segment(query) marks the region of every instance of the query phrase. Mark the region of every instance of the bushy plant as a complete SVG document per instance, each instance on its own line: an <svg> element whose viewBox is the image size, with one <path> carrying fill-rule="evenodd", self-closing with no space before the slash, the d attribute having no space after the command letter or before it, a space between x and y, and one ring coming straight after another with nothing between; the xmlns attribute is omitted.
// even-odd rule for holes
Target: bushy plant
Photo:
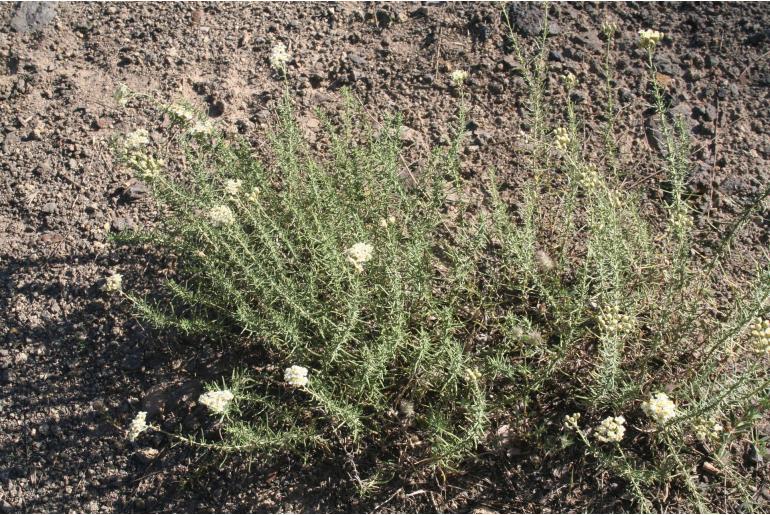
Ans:
<svg viewBox="0 0 770 515"><path fill-rule="evenodd" d="M707 511L716 509L695 477L706 462L733 485L736 502L753 503L749 477L730 451L732 443L747 438L768 402L767 356L770 338L767 316L770 276L765 255L752 284L721 284L733 239L768 197L766 190L744 212L708 260L695 251L691 213L686 197L689 147L683 124L668 114L663 87L656 80L654 51L662 35L649 30L640 35L648 54L651 100L661 122L667 178L663 203L655 205L625 184L613 140L615 106L608 101L602 157L582 141L579 113L566 94L577 78L566 76L562 90L546 90L546 33L530 58L511 29L510 40L530 90L530 152L525 156L533 177L506 202L493 172L486 174L483 199L469 196L460 170L464 115L461 99L453 144L432 153L417 170L404 162L398 115L376 123L348 91L340 118L320 112L325 130L317 152L304 140L288 93L281 103L274 130L268 135L271 157L260 161L246 143L227 137L188 105L161 106L176 124L167 139L184 154L183 176L173 179L142 136L129 138L118 148L120 159L149 185L163 215L156 230L128 238L153 243L178 259L177 276L165 282L169 297L164 305L125 292L143 318L157 327L236 347L260 365L238 369L224 385L213 385L200 401L221 421L222 441L206 441L195 435L176 435L192 444L238 452L292 452L304 458L319 450L373 456L399 473L418 467L461 468L465 459L494 444L495 428L501 427L545 456L579 456L587 470L605 470L624 480L640 511L666 509L669 488L679 488L678 507ZM606 24L608 99L613 98L610 53L614 28ZM144 417L131 433L136 438L145 427ZM461 89L465 75L453 74L455 86ZM560 101L566 108L563 117L553 108ZM275 67L286 75L285 59Z"/></svg>

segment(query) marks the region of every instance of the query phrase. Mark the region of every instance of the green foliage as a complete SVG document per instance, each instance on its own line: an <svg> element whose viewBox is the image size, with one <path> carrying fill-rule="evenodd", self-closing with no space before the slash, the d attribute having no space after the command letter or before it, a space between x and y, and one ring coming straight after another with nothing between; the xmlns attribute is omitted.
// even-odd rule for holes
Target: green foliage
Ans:
<svg viewBox="0 0 770 515"><path fill-rule="evenodd" d="M460 172L464 109L459 109L456 138L448 148L435 151L415 170L405 164L397 115L375 123L349 92L337 122L331 113L319 113L325 128L318 152L307 144L296 121L289 95L282 100L275 129L268 135L271 156L258 160L248 145L219 133L188 106L163 107L177 123L169 139L184 155L181 177L166 173L163 162L142 148L123 148L118 157L149 184L164 216L156 231L128 238L157 245L178 259L177 278L166 283L168 299L164 304L128 295L141 317L161 329L193 334L237 348L262 363L257 369L242 371L225 384L235 395L232 406L222 415L224 441L211 444L185 435L186 441L227 451L271 452L288 450L306 458L316 450L347 449L354 457L374 449L379 459L407 466L462 467L463 460L492 445L493 426L507 425L534 449L552 452L555 439L580 449L589 464L624 479L640 510L668 509L661 491L679 487L688 509L714 510L693 475L704 459L712 460L743 489L750 479L723 449L752 431L758 407L767 405L770 383L763 358L752 352L749 321L766 315L770 292L770 268L758 265L755 283L734 286L727 296L721 283L732 240L769 194L764 191L739 219L709 263L693 250L693 225L685 193L689 150L682 124L668 116L662 86L655 81L654 47L648 48L652 101L662 121L667 178L666 201L656 207L625 185L612 138L617 110L608 103L604 160L580 140L580 114L563 91L546 91L546 37L541 38L531 59L511 29L511 39L530 89L531 143L531 181L505 201L493 170L484 178L485 198L469 198ZM641 403L664 389L676 404L676 417L659 424L641 411ZM594 430L604 418L623 415L630 424L619 443L600 443ZM294 364L309 368L308 385L294 388L283 380L283 370ZM583 416L575 427L562 427L562 416L576 411ZM713 436L696 436L704 423L723 427ZM613 31L606 29L608 78ZM370 245L371 257L353 252L355 244ZM564 115L550 109L563 102Z"/></svg>

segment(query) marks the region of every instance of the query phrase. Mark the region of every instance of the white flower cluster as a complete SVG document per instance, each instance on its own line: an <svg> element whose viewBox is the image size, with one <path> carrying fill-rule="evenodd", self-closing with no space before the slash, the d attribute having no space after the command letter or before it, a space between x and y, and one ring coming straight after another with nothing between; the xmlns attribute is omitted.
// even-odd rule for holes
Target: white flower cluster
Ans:
<svg viewBox="0 0 770 515"><path fill-rule="evenodd" d="M139 129L127 134L123 142L124 148L128 150L135 149L149 144L150 142L148 131L145 129Z"/></svg>
<svg viewBox="0 0 770 515"><path fill-rule="evenodd" d="M554 139L556 148L562 151L566 151L571 141L569 134L566 128L562 127L554 129Z"/></svg>
<svg viewBox="0 0 770 515"><path fill-rule="evenodd" d="M600 179L598 170L593 165L586 165L579 170L578 175L578 181L580 185L584 190L591 191L597 188L600 184Z"/></svg>
<svg viewBox="0 0 770 515"><path fill-rule="evenodd" d="M284 370L284 380L292 386L303 387L308 384L308 369L304 367L296 365L294 365Z"/></svg>
<svg viewBox="0 0 770 515"><path fill-rule="evenodd" d="M473 367L475 368L467 368L465 372L465 379L469 382L477 383L481 379L482 375L480 369Z"/></svg>
<svg viewBox="0 0 770 515"><path fill-rule="evenodd" d="M214 207L209 211L208 216L213 225L219 227L219 226L232 225L235 221L235 217L232 211L228 206L223 205L219 205Z"/></svg>
<svg viewBox="0 0 770 515"><path fill-rule="evenodd" d="M699 419L692 425L696 436L700 441L705 442L717 439L724 429L723 425L714 417L707 418L703 418Z"/></svg>
<svg viewBox="0 0 770 515"><path fill-rule="evenodd" d="M118 273L114 273L105 279L104 289L107 292L118 292L122 290L122 275Z"/></svg>
<svg viewBox="0 0 770 515"><path fill-rule="evenodd" d="M564 418L564 427L571 430L579 430L579 422L582 414L577 412L570 415L566 415Z"/></svg>
<svg viewBox="0 0 770 515"><path fill-rule="evenodd" d="M601 30L602 32L607 38L611 38L618 30L617 24L611 21L605 21L602 23Z"/></svg>
<svg viewBox="0 0 770 515"><path fill-rule="evenodd" d="M367 243L359 242L344 251L347 257L347 261L359 272L363 272L363 264L371 259L373 254L373 246Z"/></svg>
<svg viewBox="0 0 770 515"><path fill-rule="evenodd" d="M573 73L569 72L562 77L562 80L565 86L568 90L572 89L576 86L577 82L577 78L576 77Z"/></svg>
<svg viewBox="0 0 770 515"><path fill-rule="evenodd" d="M211 134L215 128L213 123L210 120L207 119L203 120L197 120L188 130L189 133L193 135L204 135Z"/></svg>
<svg viewBox="0 0 770 515"><path fill-rule="evenodd" d="M166 110L176 118L180 121L184 122L189 124L198 121L198 117L196 113L190 108L184 105L178 104L172 104L166 106Z"/></svg>
<svg viewBox="0 0 770 515"><path fill-rule="evenodd" d="M131 96L131 92L128 87L124 84L120 84L113 95L114 99L119 106L125 106L127 102Z"/></svg>
<svg viewBox="0 0 770 515"><path fill-rule="evenodd" d="M283 43L277 43L273 48L271 53L270 62L271 66L277 70L281 71L285 71L286 65L291 59L291 57L286 47Z"/></svg>
<svg viewBox="0 0 770 515"><path fill-rule="evenodd" d="M239 194L242 187L242 180L236 179L229 179L225 181L224 189L227 194L231 196L236 196Z"/></svg>
<svg viewBox="0 0 770 515"><path fill-rule="evenodd" d="M764 320L757 318L749 325L749 330L753 340L752 342L755 350L758 354L770 355L770 320L764 319Z"/></svg>
<svg viewBox="0 0 770 515"><path fill-rule="evenodd" d="M452 72L450 77L451 77L452 84L456 87L460 87L465 81L468 77L467 71L458 69Z"/></svg>
<svg viewBox="0 0 770 515"><path fill-rule="evenodd" d="M142 152L132 152L127 159L128 164L139 174L141 178L154 178L159 175L164 162Z"/></svg>
<svg viewBox="0 0 770 515"><path fill-rule="evenodd" d="M599 441L604 443L619 442L623 439L625 432L625 418L621 416L614 417L610 416L603 420L600 425L596 429L596 439Z"/></svg>
<svg viewBox="0 0 770 515"><path fill-rule="evenodd" d="M633 328L633 322L630 316L620 313L620 308L616 305L611 305L604 309L598 319L599 325L603 333L608 334L616 334L616 335L628 332Z"/></svg>
<svg viewBox="0 0 770 515"><path fill-rule="evenodd" d="M642 403L642 410L658 424L663 424L676 416L677 412L675 403L670 399L666 393L660 392L651 397L649 400Z"/></svg>
<svg viewBox="0 0 770 515"><path fill-rule="evenodd" d="M261 192L260 188L256 187L254 187L250 194L246 197L250 202L257 203L259 199Z"/></svg>
<svg viewBox="0 0 770 515"><path fill-rule="evenodd" d="M386 228L390 225L395 224L396 220L395 216L390 215L387 219L385 218L381 218L378 223L381 228Z"/></svg>
<svg viewBox="0 0 770 515"><path fill-rule="evenodd" d="M199 403L205 406L213 412L219 414L225 414L229 405L234 398L234 394L229 390L219 390L217 391L213 391L207 392L201 395L198 400Z"/></svg>
<svg viewBox="0 0 770 515"><path fill-rule="evenodd" d="M682 208L677 210L672 213L671 218L671 224L673 228L681 231L685 231L691 229L693 225L692 218L688 213L686 209Z"/></svg>
<svg viewBox="0 0 770 515"><path fill-rule="evenodd" d="M129 427L128 436L130 441L134 441L143 432L149 427L146 422L147 412L142 411L137 413L136 417L132 421Z"/></svg>
<svg viewBox="0 0 770 515"><path fill-rule="evenodd" d="M643 48L648 49L652 49L664 38L664 34L658 31L650 29L639 30L640 43Z"/></svg>

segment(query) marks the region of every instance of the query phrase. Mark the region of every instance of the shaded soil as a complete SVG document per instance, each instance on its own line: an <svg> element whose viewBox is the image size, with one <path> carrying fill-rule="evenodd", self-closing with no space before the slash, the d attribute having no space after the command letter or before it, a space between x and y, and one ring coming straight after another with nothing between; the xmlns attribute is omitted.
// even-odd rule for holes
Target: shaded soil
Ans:
<svg viewBox="0 0 770 515"><path fill-rule="evenodd" d="M164 270L164 260L116 251L105 243L108 232L149 224L158 216L144 189L112 161L107 142L112 135L142 127L159 132L162 121L148 113L119 110L111 98L119 82L166 100L186 99L207 110L221 127L259 143L283 88L267 61L276 42L285 42L294 56L288 73L309 138L320 128L312 108L340 106L339 88L349 85L373 112L401 111L407 128L406 143L418 150L447 142L457 104L448 75L453 68L468 69L471 110L464 166L469 176L480 176L491 166L512 186L528 176L515 157L524 146L526 88L507 45L499 4L434 3L344 4L0 4L0 312L0 435L0 509L7 511L436 511L624 509L623 489L609 480L570 486L560 471L531 459L525 451L483 460L463 476L417 484L395 482L372 497L361 499L344 459L304 465L286 459L269 466L235 459L226 464L153 435L134 446L126 440L124 428L139 408L192 430L209 422L193 402L202 382L227 372L218 351L148 332L120 305L100 291L104 276L119 270L128 286L151 284ZM598 29L607 18L621 29L615 49L620 114L618 147L630 184L649 186L651 196L661 180L660 161L636 31L651 27L667 33L656 60L675 112L684 115L693 138L693 169L689 179L699 229L717 228L736 213L770 177L770 12L762 4L559 4L552 5L550 81L572 71L581 83L574 97L584 115L600 115L603 104L602 42ZM749 268L753 250L767 246L768 213L763 211L740 242L745 258L735 261L733 273L741 274ZM539 4L515 4L510 12L518 32L532 37L539 24ZM596 134L599 128L588 122L585 133Z"/></svg>

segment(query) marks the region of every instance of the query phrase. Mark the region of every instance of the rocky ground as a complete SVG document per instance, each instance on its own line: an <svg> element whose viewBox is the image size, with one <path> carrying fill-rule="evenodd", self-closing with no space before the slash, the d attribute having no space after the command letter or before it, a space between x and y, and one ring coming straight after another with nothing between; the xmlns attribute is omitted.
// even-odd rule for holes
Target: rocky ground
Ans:
<svg viewBox="0 0 770 515"><path fill-rule="evenodd" d="M152 223L157 215L142 184L114 164L107 144L111 135L141 127L157 132L164 122L145 112L119 109L111 97L119 83L165 100L186 99L206 110L219 126L259 143L283 86L267 62L273 44L284 41L293 55L288 77L309 137L320 128L312 108L336 108L341 86L350 86L374 113L399 110L404 116L406 143L418 149L447 142L456 105L448 74L453 68L467 69L471 109L464 166L470 176L494 166L512 184L527 174L515 165L524 121L525 87L507 43L499 3L210 4L206 3L4 3L0 4L0 311L0 467L0 509L6 511L139 511L570 510L586 494L599 499L595 509L613 510L622 501L609 484L603 492L576 491L543 466L529 462L526 453L515 453L441 485L399 485L364 500L355 493L344 464L326 462L303 465L286 460L268 466L240 461L229 466L156 436L136 447L125 439L125 426L137 410L178 414L185 427L196 428L202 414L192 406L202 381L217 376L216 355L188 342L170 342L143 329L124 307L101 292L102 279L114 269L123 272L127 282L140 284L148 266L140 254L117 253L105 242L109 232ZM656 60L675 112L684 115L693 138L693 168L690 180L699 228L718 227L770 179L770 12L761 4L558 3L551 6L549 76L554 85L565 72L575 73L580 85L574 96L584 114L598 114L603 104L601 23L609 19L621 29L615 50L620 117L618 145L630 182L655 186L662 177L644 75L644 56L637 44L637 30L650 27L667 33ZM542 18L539 4L516 4L509 8L515 28L523 37L535 36ZM767 212L740 243L746 250L767 245Z"/></svg>

